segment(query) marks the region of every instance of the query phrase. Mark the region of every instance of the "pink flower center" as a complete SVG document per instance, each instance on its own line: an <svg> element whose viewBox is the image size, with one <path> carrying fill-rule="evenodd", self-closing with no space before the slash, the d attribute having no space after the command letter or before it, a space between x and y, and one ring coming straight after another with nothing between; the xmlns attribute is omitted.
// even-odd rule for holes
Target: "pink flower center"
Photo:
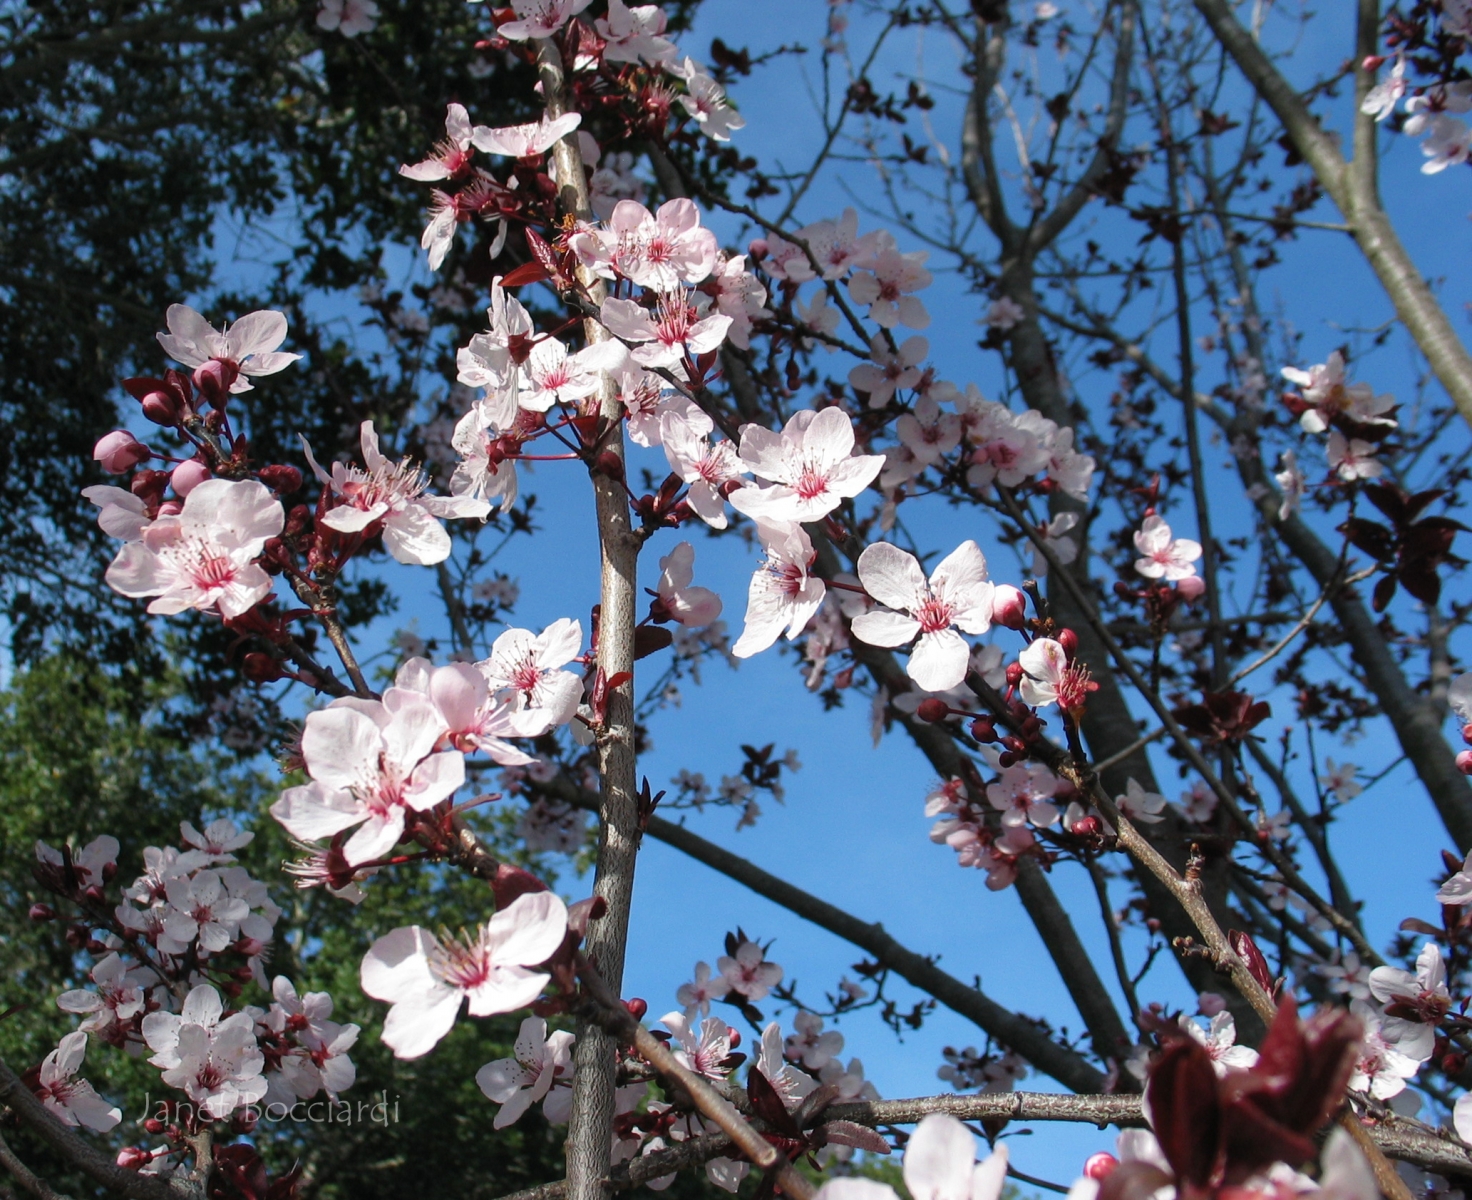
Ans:
<svg viewBox="0 0 1472 1200"><path fill-rule="evenodd" d="M934 633L946 629L951 625L955 606L941 599L932 597L923 602L913 613L914 618L919 622L924 633Z"/></svg>
<svg viewBox="0 0 1472 1200"><path fill-rule="evenodd" d="M515 667L510 675L511 684L518 690L530 695L541 682L543 673L532 657L526 656Z"/></svg>
<svg viewBox="0 0 1472 1200"><path fill-rule="evenodd" d="M427 962L432 975L449 987L464 991L472 990L485 983L495 971L489 948L480 937L473 941L463 935L462 939L448 938L438 942L429 952Z"/></svg>
<svg viewBox="0 0 1472 1200"><path fill-rule="evenodd" d="M798 496L804 500L813 500L828 491L828 480L827 475L811 465L804 465L793 485Z"/></svg>
<svg viewBox="0 0 1472 1200"><path fill-rule="evenodd" d="M656 326L660 342L666 346L680 346L687 338L694 323L695 312L680 295L668 294L660 297L656 318Z"/></svg>

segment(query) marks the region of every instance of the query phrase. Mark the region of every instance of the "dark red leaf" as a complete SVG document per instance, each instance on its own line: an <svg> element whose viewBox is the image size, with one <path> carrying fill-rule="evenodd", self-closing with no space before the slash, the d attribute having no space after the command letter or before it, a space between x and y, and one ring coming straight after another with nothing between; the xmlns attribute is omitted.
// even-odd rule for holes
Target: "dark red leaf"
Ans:
<svg viewBox="0 0 1472 1200"><path fill-rule="evenodd" d="M1233 950L1243 961L1251 975L1269 995L1273 994L1275 983L1272 974L1264 957L1251 936L1244 932L1233 930L1227 935Z"/></svg>
<svg viewBox="0 0 1472 1200"><path fill-rule="evenodd" d="M668 647L673 644L673 634L669 629L657 626L640 626L635 629L634 644L634 657L637 661Z"/></svg>
<svg viewBox="0 0 1472 1200"><path fill-rule="evenodd" d="M1180 1181L1204 1188L1218 1181L1222 1170L1221 1117L1216 1075L1209 1052L1193 1039L1183 1039L1165 1048L1152 1066L1145 1091L1157 1138L1166 1157Z"/></svg>
<svg viewBox="0 0 1472 1200"><path fill-rule="evenodd" d="M515 268L502 277L501 282L502 287L515 287L540 282L550 278L550 273L545 265L540 261L532 261L521 265Z"/></svg>
<svg viewBox="0 0 1472 1200"><path fill-rule="evenodd" d="M1372 607L1375 612L1383 612L1394 595L1397 584L1397 579L1395 573L1389 573L1381 578L1376 584L1372 594Z"/></svg>

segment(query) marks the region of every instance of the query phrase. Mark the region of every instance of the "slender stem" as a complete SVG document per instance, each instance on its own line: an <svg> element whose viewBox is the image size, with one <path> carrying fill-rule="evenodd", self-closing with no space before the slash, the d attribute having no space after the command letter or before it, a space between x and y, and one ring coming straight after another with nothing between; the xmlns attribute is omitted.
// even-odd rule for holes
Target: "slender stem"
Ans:
<svg viewBox="0 0 1472 1200"><path fill-rule="evenodd" d="M640 540L632 530L626 490L620 478L597 466L614 455L621 475L624 452L621 403L612 380L605 373L600 380L600 414L603 430L591 472L601 552L601 602L597 652L599 672L604 680L622 679L607 691L606 709L596 738L600 787L600 838L593 892L607 903L606 915L591 926L585 950L615 993L621 984L639 838L634 740L633 647L637 616L636 575ZM568 1200L601 1200L611 1155L616 1063L615 1043L591 1022L579 1025L575 1054L575 1078L567 1148ZM585 221L592 218L587 181L575 134L569 134L554 145L553 154L561 189L558 204L564 213ZM555 119L568 111L563 61L553 40L537 41L537 63L547 116ZM605 293L600 279L580 266L580 283L594 303L601 303ZM589 344L608 340L611 334L591 316L583 324Z"/></svg>

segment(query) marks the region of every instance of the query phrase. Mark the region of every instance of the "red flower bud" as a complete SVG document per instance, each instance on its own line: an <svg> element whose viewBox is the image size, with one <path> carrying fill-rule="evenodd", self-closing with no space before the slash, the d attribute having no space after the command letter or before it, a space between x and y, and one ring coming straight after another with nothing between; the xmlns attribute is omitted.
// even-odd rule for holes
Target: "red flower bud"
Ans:
<svg viewBox="0 0 1472 1200"><path fill-rule="evenodd" d="M1084 1176L1101 1182L1119 1166L1118 1160L1110 1153L1101 1151L1089 1156L1084 1165L1082 1172Z"/></svg>
<svg viewBox="0 0 1472 1200"><path fill-rule="evenodd" d="M163 493L168 484L170 476L169 472L148 469L138 472L130 482L129 487L133 494L141 499L149 506L155 506L161 501Z"/></svg>
<svg viewBox="0 0 1472 1200"><path fill-rule="evenodd" d="M611 479L620 481L624 480L624 463L622 457L613 451L604 451L598 455L595 465L597 471Z"/></svg>
<svg viewBox="0 0 1472 1200"><path fill-rule="evenodd" d="M1465 742L1472 746L1472 722L1462 727L1462 736Z"/></svg>
<svg viewBox="0 0 1472 1200"><path fill-rule="evenodd" d="M166 427L172 427L179 424L184 414L184 405L177 396L162 390L156 390L145 395L141 402L142 413L150 422Z"/></svg>
<svg viewBox="0 0 1472 1200"><path fill-rule="evenodd" d="M150 1152L141 1148L129 1146L119 1151L116 1158L116 1165L123 1169L137 1171L153 1160ZM162 1130L162 1125L151 1118L143 1123L148 1132L155 1134ZM148 1129L149 1124L159 1124L159 1130Z"/></svg>
<svg viewBox="0 0 1472 1200"><path fill-rule="evenodd" d="M642 998L635 997L624 1001L623 1002L625 1008L635 1020L640 1020L646 1013L648 1009L648 1003Z"/></svg>
<svg viewBox="0 0 1472 1200"><path fill-rule="evenodd" d="M930 697L920 702L916 711L917 716L923 721L931 723L937 723L945 720L950 713L950 708L945 702L935 697Z"/></svg>
<svg viewBox="0 0 1472 1200"><path fill-rule="evenodd" d="M995 587L992 606L992 620L994 624L1015 630L1023 629L1026 622L1026 598L1020 589L1006 584Z"/></svg>
<svg viewBox="0 0 1472 1200"><path fill-rule="evenodd" d="M1010 664L1006 667L1005 674L1006 682L1011 686L1015 687L1020 683L1024 673L1020 663L1015 662Z"/></svg>
<svg viewBox="0 0 1472 1200"><path fill-rule="evenodd" d="M44 922L53 920L56 916L55 910L45 903L36 903L30 907L28 915L30 920L34 922Z"/></svg>
<svg viewBox="0 0 1472 1200"><path fill-rule="evenodd" d="M1085 816L1074 822L1070 832L1081 837L1095 837L1099 835L1102 829L1099 819L1094 816Z"/></svg>
<svg viewBox="0 0 1472 1200"><path fill-rule="evenodd" d="M228 403L231 387L239 377L239 371L234 363L218 359L211 359L194 370L192 377L193 382L210 405L218 411L223 410Z"/></svg>
<svg viewBox="0 0 1472 1200"><path fill-rule="evenodd" d="M758 262L767 255L770 246L765 238L754 238L749 242L748 249L750 255L753 262Z"/></svg>
<svg viewBox="0 0 1472 1200"><path fill-rule="evenodd" d="M109 474L121 475L152 456L152 451L130 433L123 430L116 430L102 437L94 447L94 457Z"/></svg>
<svg viewBox="0 0 1472 1200"><path fill-rule="evenodd" d="M979 742L990 743L997 739L996 729L994 721L988 717L980 717L972 721L970 728L971 736Z"/></svg>
<svg viewBox="0 0 1472 1200"><path fill-rule="evenodd" d="M148 1118L143 1123L145 1130L151 1134L156 1135L162 1133L165 1127L163 1122L156 1118Z"/></svg>
<svg viewBox="0 0 1472 1200"><path fill-rule="evenodd" d="M1455 764L1458 770L1465 775L1472 775L1472 748L1458 753L1455 760Z"/></svg>
<svg viewBox="0 0 1472 1200"><path fill-rule="evenodd" d="M258 474L260 481L279 495L289 495L300 489L303 479L302 472L293 465L268 465L260 470Z"/></svg>
<svg viewBox="0 0 1472 1200"><path fill-rule="evenodd" d="M1058 632L1055 639L1063 648L1071 660L1076 653L1078 645L1077 635L1070 629L1065 628Z"/></svg>

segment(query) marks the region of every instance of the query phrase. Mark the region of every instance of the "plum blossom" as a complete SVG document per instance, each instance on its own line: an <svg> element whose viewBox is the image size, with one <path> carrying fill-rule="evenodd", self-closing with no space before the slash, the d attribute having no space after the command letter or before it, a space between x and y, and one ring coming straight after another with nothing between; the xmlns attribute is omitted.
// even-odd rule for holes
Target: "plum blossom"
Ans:
<svg viewBox="0 0 1472 1200"><path fill-rule="evenodd" d="M1255 1066L1258 1060L1258 1053L1251 1048L1235 1044L1236 1033L1234 1018L1230 1012L1223 1011L1211 1016L1209 1029L1202 1029L1198 1023L1183 1015L1180 1019L1180 1025L1190 1036L1207 1050L1216 1074L1220 1077L1225 1077L1230 1069L1246 1069Z"/></svg>
<svg viewBox="0 0 1472 1200"><path fill-rule="evenodd" d="M478 665L494 690L514 694L517 711L524 714L527 722L539 717L548 721L548 727L564 724L572 720L583 692L583 682L576 674L560 669L580 655L582 640L581 623L575 619L561 618L536 635L525 629L508 629L496 638L489 657Z"/></svg>
<svg viewBox="0 0 1472 1200"><path fill-rule="evenodd" d="M1115 797L1115 803L1121 815L1136 823L1157 823L1163 820L1166 801L1163 796L1145 790L1132 776L1127 781L1127 793Z"/></svg>
<svg viewBox="0 0 1472 1200"><path fill-rule="evenodd" d="M61 879L62 886L69 890L74 881L77 892L96 885L105 884L110 877L110 871L115 868L120 845L117 839L110 835L101 835L90 842L79 851L71 851L70 860L74 880ZM58 875L65 869L66 859L64 854L39 839L34 846L35 857L40 867Z"/></svg>
<svg viewBox="0 0 1472 1200"><path fill-rule="evenodd" d="M725 511L725 493L729 485L741 482L746 467L738 456L734 445L730 441L711 442L708 417L696 425L688 416L668 411L659 421L659 438L671 470L688 484L686 500L698 516L714 529L725 529L728 521Z"/></svg>
<svg viewBox="0 0 1472 1200"><path fill-rule="evenodd" d="M481 402L472 406L457 424L452 441L455 450L461 456L450 482L449 489L452 495L494 503L504 510L514 505L520 491L515 459L507 456L516 452L520 444L514 437L515 421L501 422L495 413L496 403Z"/></svg>
<svg viewBox="0 0 1472 1200"><path fill-rule="evenodd" d="M1280 489L1282 497L1278 512L1278 521L1285 521L1300 508L1302 499L1306 492L1307 486L1305 477L1298 464L1295 452L1290 449L1282 452L1281 461L1282 469L1273 475Z"/></svg>
<svg viewBox="0 0 1472 1200"><path fill-rule="evenodd" d="M675 1057L686 1068L713 1081L723 1081L729 1073L730 1068L723 1065L731 1053L731 1031L724 1020L714 1017L704 1018L697 1031L692 1020L683 1013L676 1011L665 1015L660 1021L675 1035L671 1047Z"/></svg>
<svg viewBox="0 0 1472 1200"><path fill-rule="evenodd" d="M960 420L955 414L942 412L936 399L931 396L923 396L916 404L913 412L902 414L896 422L896 435L902 444L910 450L917 463L928 466L937 462L959 445L961 434Z"/></svg>
<svg viewBox="0 0 1472 1200"><path fill-rule="evenodd" d="M970 648L953 626L970 635L984 634L990 627L994 585L987 581L985 558L974 541L966 541L937 565L928 582L916 557L883 541L867 547L857 562L858 576L869 595L892 611L878 610L853 618L852 635L872 645L897 646L919 637L907 664L907 673L923 689L937 693L962 684L969 666Z"/></svg>
<svg viewBox="0 0 1472 1200"><path fill-rule="evenodd" d="M510 40L530 40L550 37L560 29L573 17L587 8L591 0L510 0L515 20L499 25L496 31L498 35Z"/></svg>
<svg viewBox="0 0 1472 1200"><path fill-rule="evenodd" d="M1368 384L1361 383L1347 384L1343 358L1339 351L1333 351L1324 363L1312 366L1306 371L1299 368L1285 367L1281 372L1283 377L1300 388L1302 399L1308 406L1299 418L1301 427L1308 433L1322 433L1328 430L1334 417L1342 415L1359 424L1394 426L1396 422L1387 415L1394 407L1394 398L1388 394L1377 396Z"/></svg>
<svg viewBox="0 0 1472 1200"><path fill-rule="evenodd" d="M1376 444L1356 438L1347 438L1336 429L1330 431L1325 449L1330 467L1342 481L1351 482L1376 478L1384 470L1375 456Z"/></svg>
<svg viewBox="0 0 1472 1200"><path fill-rule="evenodd" d="M607 16L595 19L594 25L600 37L604 39L603 61L607 63L636 63L642 61L651 65L668 61L677 52L674 43L662 36L666 29L666 16L657 4L641 5L630 8L621 0L609 0Z"/></svg>
<svg viewBox="0 0 1472 1200"><path fill-rule="evenodd" d="M213 360L228 364L239 374L230 385L230 392L238 394L252 389L249 378L277 373L299 359L300 355L277 350L288 332L285 314L272 310L253 311L217 332L195 309L175 303L167 309L166 318L169 332L156 335L160 345L168 355L189 369L198 368Z"/></svg>
<svg viewBox="0 0 1472 1200"><path fill-rule="evenodd" d="M285 790L269 811L292 835L305 841L324 840L355 825L361 826L342 849L348 866L357 866L387 854L403 835L407 810L425 811L451 796L464 782L464 756L457 750L433 751L445 725L428 698L406 692L392 712L381 702L357 702L356 706L334 706L308 714L302 738L302 755L312 782Z"/></svg>
<svg viewBox="0 0 1472 1200"><path fill-rule="evenodd" d="M126 1021L141 1012L144 1006L144 988L152 977L139 970L130 971L117 953L112 952L99 959L90 970L90 977L96 985L96 990L73 989L63 992L57 999L57 1006L68 1013L87 1015L78 1028L84 1033L105 1031L116 1022Z"/></svg>
<svg viewBox="0 0 1472 1200"><path fill-rule="evenodd" d="M1412 97L1406 101L1405 108L1408 118L1403 128L1410 136L1425 137L1421 152L1430 160L1422 165L1422 173L1437 173L1449 166L1466 162L1472 146L1472 131L1466 123L1449 114L1467 112L1472 106L1472 88L1466 80L1454 84L1435 86L1422 95Z"/></svg>
<svg viewBox="0 0 1472 1200"><path fill-rule="evenodd" d="M817 289L805 305L799 298L793 301L793 311L804 328L819 334L833 335L840 321L840 314L837 308L830 306L826 289ZM817 339L803 337L801 343L808 349ZM824 350L831 352L834 348L825 341L818 341Z"/></svg>
<svg viewBox="0 0 1472 1200"><path fill-rule="evenodd" d="M859 237L857 231L858 218L854 208L848 207L839 218L824 218L799 230L797 236L806 241L819 265L822 280L833 281L844 278L851 270L883 248L873 232ZM801 282L815 277L810 264L804 256L789 262L785 276L795 282ZM826 299L827 292L823 290L818 294Z"/></svg>
<svg viewBox="0 0 1472 1200"><path fill-rule="evenodd" d="M713 140L721 142L729 141L731 133L745 126L745 120L732 106L723 87L691 58L686 57L678 67L671 66L671 71L686 83L687 94L678 98L682 107L700 126L702 131Z"/></svg>
<svg viewBox="0 0 1472 1200"><path fill-rule="evenodd" d="M688 199L678 198L662 204L654 214L633 199L618 202L603 230L584 229L572 242L582 262L607 278L622 276L641 286L660 293L678 293L682 285L695 285L705 280L716 266L719 245L713 232L700 224L699 209Z"/></svg>
<svg viewBox="0 0 1472 1200"><path fill-rule="evenodd" d="M554 119L545 114L537 122L497 128L478 126L473 130L472 141L475 147L483 152L519 159L540 156L580 125L581 115L577 113L567 113Z"/></svg>
<svg viewBox="0 0 1472 1200"><path fill-rule="evenodd" d="M722 609L721 597L708 588L693 586L694 546L688 542L681 542L667 555L660 559L661 576L656 586L657 597L665 612L678 623L690 628L699 628L708 625L718 617Z"/></svg>
<svg viewBox="0 0 1472 1200"><path fill-rule="evenodd" d="M163 1083L181 1090L214 1119L226 1119L238 1106L254 1104L266 1095L268 1084L262 1075L265 1059L255 1037L253 1015L243 1011L224 1018L221 997L211 985L201 983L187 995L180 1014L154 1012L145 1017L142 1024L143 1039L155 1053L148 1061L162 1070Z"/></svg>
<svg viewBox="0 0 1472 1200"><path fill-rule="evenodd" d="M1461 869L1450 876L1441 886L1436 894L1435 899L1439 904L1451 906L1466 906L1472 903L1472 852L1469 852ZM1472 679L1472 672L1458 677L1458 681ZM1453 688L1457 687L1454 681Z"/></svg>
<svg viewBox="0 0 1472 1200"><path fill-rule="evenodd" d="M739 455L752 474L775 485L767 488L744 487L730 494L731 506L749 517L770 522L806 522L820 519L838 507L844 499L856 497L871 484L885 463L883 455L854 455L855 438L851 419L841 408L829 407L817 412L806 408L794 414L780 433L750 423L742 428Z"/></svg>
<svg viewBox="0 0 1472 1200"><path fill-rule="evenodd" d="M920 382L922 375L919 365L929 353L928 339L918 335L912 336L892 349L882 334L874 337L870 344L870 363L861 363L850 370L848 378L855 390L869 395L868 406L872 409L882 408L890 402L897 389L911 389Z"/></svg>
<svg viewBox="0 0 1472 1200"><path fill-rule="evenodd" d="M712 974L710 964L700 961L695 964L693 980L680 986L676 994L677 1002L684 1006L687 1017L692 1018L697 1011L702 1015L708 1015L712 1001L724 998L731 988L731 983L724 974Z"/></svg>
<svg viewBox="0 0 1472 1200"><path fill-rule="evenodd" d="M442 941L420 926L400 927L376 941L363 960L360 979L365 993L392 1005L384 1023L383 1040L399 1058L414 1059L430 1051L450 1030L466 998L471 1016L487 1016L515 1011L533 1002L551 978L533 968L549 959L561 945L567 930L567 908L554 893L543 891L522 895L492 916L489 922L467 938Z"/></svg>
<svg viewBox="0 0 1472 1200"><path fill-rule="evenodd" d="M784 972L780 965L766 961L764 951L760 945L749 940L743 940L737 948L735 954L720 957L715 965L727 982L730 991L738 992L747 1000L754 1003L763 999L782 979Z"/></svg>
<svg viewBox="0 0 1472 1200"><path fill-rule="evenodd" d="M1006 1143L999 1143L995 1151L980 1164L975 1164L975 1138L962 1122L948 1114L931 1114L921 1120L906 1147L903 1163L903 1174L907 1190L913 1200L999 1200L1006 1178L1008 1155Z"/></svg>
<svg viewBox="0 0 1472 1200"><path fill-rule="evenodd" d="M416 164L399 166L399 174L414 181L429 182L452 178L468 168L472 158L471 151L474 132L466 108L458 103L450 103L447 108L446 138L437 145L429 157Z"/></svg>
<svg viewBox="0 0 1472 1200"><path fill-rule="evenodd" d="M570 1110L572 1065L571 1053L575 1037L571 1032L557 1031L548 1036L546 1020L534 1016L523 1019L514 1047L514 1057L492 1061L480 1068L475 1077L477 1085L487 1098L500 1105L492 1126L498 1129L514 1124L535 1102L544 1101L544 1109L549 1121L559 1124Z"/></svg>
<svg viewBox="0 0 1472 1200"><path fill-rule="evenodd" d="M474 666L458 662L434 669L428 661L418 657L407 660L397 673L394 686L384 696L385 705L391 712L398 708L405 692L427 697L436 708L442 722L441 742L467 753L479 749L501 766L525 766L537 760L509 744L507 739L539 736L552 726L545 713L516 711L493 694L486 675Z"/></svg>
<svg viewBox="0 0 1472 1200"><path fill-rule="evenodd" d="M1192 823L1203 824L1211 820L1218 805L1218 798L1213 790L1202 780L1197 780L1181 795L1180 808L1183 816Z"/></svg>
<svg viewBox="0 0 1472 1200"><path fill-rule="evenodd" d="M978 490L995 483L1005 487L1014 487L1051 465L1047 439L1057 429L1040 414L1032 410L1019 414L1012 413L1004 404L982 400L978 394L973 401L967 390L966 410L960 415L974 449L967 475L967 484ZM1093 460L1088 460L1090 474Z"/></svg>
<svg viewBox="0 0 1472 1200"><path fill-rule="evenodd" d="M556 338L545 337L533 345L522 368L524 383L519 396L519 406L529 411L545 413L556 403L572 403L592 395L600 386L600 372L616 370L628 356L626 348L616 340L594 343L570 356L564 344Z"/></svg>
<svg viewBox="0 0 1472 1200"><path fill-rule="evenodd" d="M375 0L322 0L315 20L319 28L329 32L336 31L349 38L372 31L376 26L380 11Z"/></svg>
<svg viewBox="0 0 1472 1200"><path fill-rule="evenodd" d="M202 833L190 821L182 821L180 825L181 839L188 845L209 857L215 864L227 864L235 861L231 852L250 844L254 839L254 833L241 831L231 819L221 818L208 824Z"/></svg>
<svg viewBox="0 0 1472 1200"><path fill-rule="evenodd" d="M94 1089L88 1080L76 1078L84 1057L88 1038L87 1032L77 1031L63 1036L57 1047L48 1054L41 1064L36 1094L47 1110L63 1124L74 1127L80 1125L101 1132L109 1131L121 1121L121 1109L108 1104Z"/></svg>
<svg viewBox="0 0 1472 1200"><path fill-rule="evenodd" d="M1406 62L1403 52L1395 55L1395 62L1390 74L1379 82L1367 92L1361 104L1361 111L1368 115L1373 115L1377 122L1382 122L1392 114L1396 105L1406 92L1405 74Z"/></svg>
<svg viewBox="0 0 1472 1200"><path fill-rule="evenodd" d="M1415 973L1388 966L1376 967L1369 974L1368 984L1370 993L1387 1008L1382 1021L1382 1034L1401 1051L1418 1060L1429 1059L1434 1048L1436 1029L1452 1004L1447 985L1447 971L1437 944L1428 940L1418 955Z"/></svg>
<svg viewBox="0 0 1472 1200"><path fill-rule="evenodd" d="M1007 332L1025 318L1025 311L1010 297L1003 296L991 302L982 323L1000 332Z"/></svg>
<svg viewBox="0 0 1472 1200"><path fill-rule="evenodd" d="M161 516L141 531L140 540L127 542L106 572L106 581L117 593L134 598L156 597L147 608L153 614L174 614L190 608L218 612L226 619L237 618L271 594L274 585L270 576L255 561L269 539L281 533L286 515L278 498L259 481L212 479L195 486L176 515Z"/></svg>
<svg viewBox="0 0 1472 1200"><path fill-rule="evenodd" d="M1078 544L1074 537L1067 536L1079 523L1079 514L1072 512L1063 512L1038 527L1044 544L1057 558L1061 564L1067 565L1077 560ZM1031 572L1036 579L1046 578L1049 568L1049 561L1040 547L1034 546L1032 555Z"/></svg>
<svg viewBox="0 0 1472 1200"><path fill-rule="evenodd" d="M692 306L689 289L681 289L660 293L654 313L634 301L612 297L604 301L600 311L600 320L614 336L633 344L632 358L646 368L678 368L686 357L693 358L716 350L725 339L732 319L702 303L700 307Z"/></svg>
<svg viewBox="0 0 1472 1200"><path fill-rule="evenodd" d="M1315 964L1312 971L1328 980L1328 988L1333 993L1347 996L1354 1000L1367 1000L1371 994L1369 983L1371 969L1361 961L1357 953L1349 951L1340 955L1336 954L1334 962ZM1284 896L1287 901L1298 906L1302 900L1297 894L1285 888Z"/></svg>
<svg viewBox="0 0 1472 1200"><path fill-rule="evenodd" d="M212 870L202 870L189 877L178 875L167 880L166 887L168 906L164 910L158 948L166 954L184 954L197 941L201 957L223 951L237 939L240 922L248 916L250 907L243 899L229 895L220 874Z"/></svg>
<svg viewBox="0 0 1472 1200"><path fill-rule="evenodd" d="M147 504L143 499L124 489L108 485L91 485L81 490L81 494L98 508L98 526L109 536L125 542L138 541L151 522Z"/></svg>
<svg viewBox="0 0 1472 1200"><path fill-rule="evenodd" d="M1346 802L1363 792L1363 787L1355 778L1359 769L1357 765L1352 763L1336 764L1332 758L1326 758L1324 771L1321 778L1322 786L1340 802Z"/></svg>
<svg viewBox="0 0 1472 1200"><path fill-rule="evenodd" d="M885 330L900 325L913 329L924 329L930 324L930 316L921 301L912 294L929 286L934 278L922 265L928 256L923 250L904 254L894 249L886 249L866 260L866 269L856 271L848 280L849 293L857 303L868 305L868 316Z"/></svg>
<svg viewBox="0 0 1472 1200"><path fill-rule="evenodd" d="M381 528L385 547L398 562L415 565L434 565L448 558L452 547L450 536L441 523L442 518L483 518L489 515L490 505L484 500L465 495L442 497L427 495L428 477L407 458L396 464L383 457L372 421L365 421L359 426L364 468L334 462L330 475L319 465L304 439L302 445L314 473L338 501L320 520L323 525L341 534L371 536L369 531Z"/></svg>
<svg viewBox="0 0 1472 1200"><path fill-rule="evenodd" d="M786 630L789 640L797 638L813 617L827 592L822 580L808 573L815 557L811 540L799 524L769 522L757 517L757 534L767 555L752 576L746 595L746 625L731 652L738 658L750 658L767 648Z"/></svg>
<svg viewBox="0 0 1472 1200"><path fill-rule="evenodd" d="M820 1070L828 1065L843 1049L845 1040L842 1034L836 1030L824 1031L822 1017L810 1012L800 1011L794 1016L794 1032L784 1040L784 1054L790 1061L799 1062L810 1070Z"/></svg>
<svg viewBox="0 0 1472 1200"><path fill-rule="evenodd" d="M1402 1092L1421 1067L1421 1060L1405 1052L1401 1047L1387 1039L1382 1027L1382 1018L1371 1006L1357 999L1351 1003L1351 1011L1361 1019L1364 1031L1356 1064L1348 1084L1350 1089L1367 1094L1374 1100L1388 1100Z"/></svg>
<svg viewBox="0 0 1472 1200"><path fill-rule="evenodd" d="M1201 544L1191 539L1173 538L1170 526L1157 513L1146 517L1141 527L1134 535L1135 548L1143 556L1135 561L1135 570L1145 578L1178 581L1196 575L1195 563L1202 555Z"/></svg>
<svg viewBox="0 0 1472 1200"><path fill-rule="evenodd" d="M747 268L745 255L727 256L720 254L703 290L713 293L716 311L732 318L728 333L729 340L738 348L749 349L751 332L754 320L772 315L765 305L768 291Z"/></svg>
<svg viewBox="0 0 1472 1200"><path fill-rule="evenodd" d="M986 787L987 797L992 806L1001 812L1002 825L1010 827L1030 823L1044 827L1051 826L1059 820L1059 810L1050 800L1062 784L1053 772L1041 763L1017 763L1003 769L1000 778Z"/></svg>
<svg viewBox="0 0 1472 1200"><path fill-rule="evenodd" d="M1023 702L1034 707L1042 707L1057 702L1064 711L1077 715L1084 707L1089 693L1097 688L1082 665L1069 662L1067 653L1059 642L1046 638L1036 638L1019 656L1018 661L1024 672L1018 688Z"/></svg>
<svg viewBox="0 0 1472 1200"><path fill-rule="evenodd" d="M759 1072L771 1085L789 1111L798 1108L804 1098L820 1086L813 1077L789 1064L784 1058L784 1044L779 1023L773 1021L764 1028L760 1048L752 1064L752 1070Z"/></svg>

